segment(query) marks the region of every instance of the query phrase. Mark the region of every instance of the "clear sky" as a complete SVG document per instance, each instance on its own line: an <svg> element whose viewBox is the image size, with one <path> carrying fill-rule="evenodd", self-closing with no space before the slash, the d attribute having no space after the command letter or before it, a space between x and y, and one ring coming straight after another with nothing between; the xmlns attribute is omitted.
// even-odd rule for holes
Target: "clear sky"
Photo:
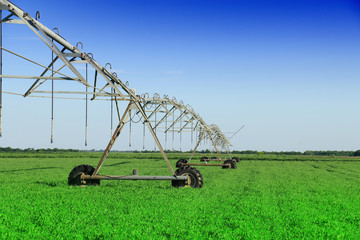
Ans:
<svg viewBox="0 0 360 240"><path fill-rule="evenodd" d="M61 35L74 45L79 41L83 43L85 52L92 52L96 60L103 65L109 61L120 78L141 93L158 93L176 97L191 105L208 124L216 124L229 136L243 125L246 125L231 141L235 150L283 151L328 150L360 150L360 113L359 109L360 99L360 2L353 0L206 0L160 0L56 1L35 0L31 1L12 1L33 16L38 9L41 14L40 21L49 28L59 27ZM4 95L3 120L3 136L0 140L0 147L105 149L110 133L110 104L95 103L90 106L88 147L84 147L84 103L57 101L55 105L55 143L50 145L50 100L27 99ZM44 64L48 64L49 52L44 53L33 46L40 43L36 36L23 26L8 25L4 26L4 47L14 48L21 47L26 57L35 54L37 59ZM127 131L114 148L118 150L142 149L141 126L132 136L133 147L129 148ZM24 68L14 64L4 54L4 74L29 75ZM4 90L16 90L22 93L27 86L22 80L4 79ZM152 144L147 144L147 148L151 148Z"/></svg>

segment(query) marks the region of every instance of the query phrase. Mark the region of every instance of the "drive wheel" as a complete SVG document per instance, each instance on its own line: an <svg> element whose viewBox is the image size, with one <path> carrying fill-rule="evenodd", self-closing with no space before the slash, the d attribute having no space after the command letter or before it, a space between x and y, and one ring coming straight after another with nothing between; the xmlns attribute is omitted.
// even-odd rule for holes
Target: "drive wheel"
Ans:
<svg viewBox="0 0 360 240"><path fill-rule="evenodd" d="M182 166L182 163L187 163L189 162L185 159L181 159L176 162L176 167L179 168Z"/></svg>
<svg viewBox="0 0 360 240"><path fill-rule="evenodd" d="M238 157L234 157L231 159L237 161L235 162L240 162L240 159Z"/></svg>
<svg viewBox="0 0 360 240"><path fill-rule="evenodd" d="M92 179L88 180L81 179L82 172L83 173L86 175L92 175L95 170L95 168L89 165L79 165L72 169L72 170L69 175L68 180L68 185L78 186L95 185L100 185L100 180L97 179L95 180Z"/></svg>
<svg viewBox="0 0 360 240"><path fill-rule="evenodd" d="M183 166L176 170L175 175L178 176L189 176L188 181L184 181L172 180L172 186L176 188L184 187L201 188L203 185L203 177L202 175L196 168L188 166Z"/></svg>
<svg viewBox="0 0 360 240"><path fill-rule="evenodd" d="M205 156L204 156L202 157L201 157L200 161L203 162L207 159L209 159Z"/></svg>
<svg viewBox="0 0 360 240"><path fill-rule="evenodd" d="M237 167L235 160L229 160L231 159L224 161L224 165L225 166L222 166L223 169L227 169L231 168L232 169L236 169ZM226 164L230 164L230 168L228 165L225 165Z"/></svg>

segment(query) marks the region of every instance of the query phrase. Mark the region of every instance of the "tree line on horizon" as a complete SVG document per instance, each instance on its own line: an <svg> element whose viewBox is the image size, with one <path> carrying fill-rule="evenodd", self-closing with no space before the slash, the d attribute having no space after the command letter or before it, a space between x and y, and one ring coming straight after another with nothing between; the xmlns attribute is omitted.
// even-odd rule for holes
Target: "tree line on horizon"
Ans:
<svg viewBox="0 0 360 240"><path fill-rule="evenodd" d="M332 150L324 151L308 150L303 152L297 151L265 151L247 150L243 151L235 150L230 153L235 154L245 154L268 155L295 155L300 156L298 155L311 156L360 156L360 150L352 151L334 151ZM25 149L6 147L0 147L0 153L3 152L10 153L8 152L38 153L54 153L77 152L103 152L103 150L96 150L94 149L90 150L68 149L51 148L43 149L39 149L29 148ZM112 151L115 152L124 152L145 153L155 153L159 151L151 150L145 150L141 151L136 150L132 151ZM187 151L167 150L166 153L190 153L193 151ZM198 153L210 154L214 152L207 149L208 150L195 151Z"/></svg>

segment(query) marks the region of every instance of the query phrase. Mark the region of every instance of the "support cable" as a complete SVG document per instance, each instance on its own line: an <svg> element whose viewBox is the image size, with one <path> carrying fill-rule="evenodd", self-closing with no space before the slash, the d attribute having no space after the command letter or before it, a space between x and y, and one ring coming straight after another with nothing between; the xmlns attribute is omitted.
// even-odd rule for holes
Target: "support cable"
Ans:
<svg viewBox="0 0 360 240"><path fill-rule="evenodd" d="M75 80L75 78L73 78L60 72L58 71L60 70L54 70L49 67L47 67L30 59L20 55L5 48L1 47L1 49L9 53L25 60L41 67L49 70L53 70L56 73L60 75L61 75L66 78Z"/></svg>
<svg viewBox="0 0 360 240"><path fill-rule="evenodd" d="M175 121L175 115L173 112L173 124L172 139L172 149L174 152L174 127L175 123L174 125Z"/></svg>

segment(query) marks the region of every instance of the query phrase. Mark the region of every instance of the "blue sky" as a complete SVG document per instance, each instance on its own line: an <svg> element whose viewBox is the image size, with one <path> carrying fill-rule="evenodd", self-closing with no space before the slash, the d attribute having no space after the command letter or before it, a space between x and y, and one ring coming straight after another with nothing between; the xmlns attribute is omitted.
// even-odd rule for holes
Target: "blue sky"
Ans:
<svg viewBox="0 0 360 240"><path fill-rule="evenodd" d="M297 150L353 150L360 149L358 137L360 133L359 89L360 63L360 3L350 0L304 0L300 1L270 0L245 1L217 0L212 1L186 0L66 1L53 1L35 0L30 2L13 1L20 7L34 16L38 9L41 14L41 22L50 28L58 27L62 36L73 44L83 41L85 52L92 52L96 60L104 65L109 62L122 80L130 82L130 86L136 88L138 93L152 93L168 94L191 105L207 122L216 124L225 132L234 132L243 125L246 126L231 140L236 150L280 151ZM3 136L0 140L0 145L13 147L102 149L106 146L110 132L109 107L96 103L91 106L92 115L89 124L89 147L84 146L83 105L70 102L57 102L55 114L55 144L49 144L50 128L49 102L10 96L4 96ZM5 25L4 30L4 47L20 47L27 55L35 54L39 60L46 64L49 56L32 46L36 41L33 34L23 26ZM115 146L116 150L142 149L141 126L130 149L125 135ZM25 89L21 81L4 80L4 88ZM27 75L25 68L16 69L13 65L4 63L4 73L17 71L19 75Z"/></svg>

